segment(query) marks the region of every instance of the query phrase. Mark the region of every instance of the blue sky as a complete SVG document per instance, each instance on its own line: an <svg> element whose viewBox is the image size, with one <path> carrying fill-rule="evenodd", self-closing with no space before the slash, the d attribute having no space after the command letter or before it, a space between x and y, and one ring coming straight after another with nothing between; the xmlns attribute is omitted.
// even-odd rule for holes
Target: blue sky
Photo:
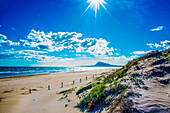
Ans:
<svg viewBox="0 0 170 113"><path fill-rule="evenodd" d="M153 50L162 50L170 47L170 7L170 0L96 0L0 0L0 62L0 66L69 66L88 65L95 64L98 60L112 64L124 64L131 60L147 53Z"/></svg>

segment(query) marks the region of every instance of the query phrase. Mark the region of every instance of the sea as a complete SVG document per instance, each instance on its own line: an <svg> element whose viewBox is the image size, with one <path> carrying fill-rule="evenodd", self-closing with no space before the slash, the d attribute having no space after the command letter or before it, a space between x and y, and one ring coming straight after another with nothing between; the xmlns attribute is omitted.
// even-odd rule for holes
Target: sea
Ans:
<svg viewBox="0 0 170 113"><path fill-rule="evenodd" d="M0 78L9 77L21 76L25 76L37 74L52 73L56 73L71 72L76 72L83 71L94 70L107 69L111 69L115 67L0 67Z"/></svg>

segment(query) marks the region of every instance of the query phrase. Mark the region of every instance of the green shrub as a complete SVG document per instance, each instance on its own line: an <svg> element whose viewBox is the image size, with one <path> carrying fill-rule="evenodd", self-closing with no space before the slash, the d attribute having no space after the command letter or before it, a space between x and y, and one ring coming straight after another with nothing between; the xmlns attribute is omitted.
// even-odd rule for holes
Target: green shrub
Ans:
<svg viewBox="0 0 170 113"><path fill-rule="evenodd" d="M122 78L118 81L121 82L125 80L125 78Z"/></svg>
<svg viewBox="0 0 170 113"><path fill-rule="evenodd" d="M106 89L106 85L104 84L100 84L96 86L90 91L89 95L91 100L96 100L103 96L104 96L104 92Z"/></svg>
<svg viewBox="0 0 170 113"><path fill-rule="evenodd" d="M163 56L163 58L170 58L170 54L168 53L164 53Z"/></svg>
<svg viewBox="0 0 170 113"><path fill-rule="evenodd" d="M116 81L115 80L114 85L116 85L120 82L118 81Z"/></svg>
<svg viewBox="0 0 170 113"><path fill-rule="evenodd" d="M69 104L65 104L65 107L69 106L67 105Z"/></svg>
<svg viewBox="0 0 170 113"><path fill-rule="evenodd" d="M93 83L81 88L76 92L76 95L78 95L84 91L90 89L96 85L101 83L100 82L96 82L94 83Z"/></svg>
<svg viewBox="0 0 170 113"><path fill-rule="evenodd" d="M142 79L137 79L140 83L140 84L144 85L144 81L143 83Z"/></svg>
<svg viewBox="0 0 170 113"><path fill-rule="evenodd" d="M130 80L136 80L137 78L133 76L132 77L131 75Z"/></svg>
<svg viewBox="0 0 170 113"><path fill-rule="evenodd" d="M140 83L136 82L135 85L140 88Z"/></svg>
<svg viewBox="0 0 170 113"><path fill-rule="evenodd" d="M104 93L106 89L106 85L104 84L98 84L100 85L96 85L90 92L78 105L79 106L89 106L89 107L93 104L92 103L97 101L103 98L104 96L105 98L105 93ZM91 104L89 104L90 102Z"/></svg>
<svg viewBox="0 0 170 113"><path fill-rule="evenodd" d="M111 75L107 76L104 80L104 83L111 83L115 80L119 80L118 79L121 78L127 74L125 73L129 70L128 69L132 67L132 64L135 64L132 62L136 62L139 60L137 59L134 61L132 61L128 63L124 66ZM116 79L114 79L115 77Z"/></svg>
<svg viewBox="0 0 170 113"><path fill-rule="evenodd" d="M98 78L97 77L96 81L101 81L102 79L102 77Z"/></svg>
<svg viewBox="0 0 170 113"><path fill-rule="evenodd" d="M76 89L78 87L76 87L66 90L64 90L60 92L56 93L59 94L64 94L62 93L66 94L64 93L70 93Z"/></svg>

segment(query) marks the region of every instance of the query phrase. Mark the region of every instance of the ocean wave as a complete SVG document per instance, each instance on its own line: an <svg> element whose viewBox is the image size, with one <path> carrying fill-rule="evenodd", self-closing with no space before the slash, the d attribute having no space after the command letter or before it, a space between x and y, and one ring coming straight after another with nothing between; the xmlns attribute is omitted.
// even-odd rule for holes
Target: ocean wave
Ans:
<svg viewBox="0 0 170 113"><path fill-rule="evenodd" d="M0 77L7 77L18 76L29 75L36 74L49 73L53 73L68 72L77 72L81 71L96 70L110 68L108 67L0 67ZM114 67L109 67L112 68Z"/></svg>

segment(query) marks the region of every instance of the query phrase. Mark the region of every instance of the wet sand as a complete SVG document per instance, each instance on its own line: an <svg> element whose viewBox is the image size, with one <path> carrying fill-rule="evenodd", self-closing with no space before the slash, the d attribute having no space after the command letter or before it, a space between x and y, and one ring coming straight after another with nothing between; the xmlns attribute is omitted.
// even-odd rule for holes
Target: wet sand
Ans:
<svg viewBox="0 0 170 113"><path fill-rule="evenodd" d="M105 69L103 70L98 70L79 72L58 73L37 75L31 76L9 78L6 78L0 79L0 112L3 113L68 113L68 112L72 113L76 113L80 112L79 109L74 108L75 105L80 101L75 94L76 91L82 86L94 80L93 75L96 77L100 76L101 73L111 71L111 69ZM61 94L56 93L67 89L74 88L72 87L77 87L75 91L72 91L74 92L70 94L69 93L67 98L63 99L60 98L65 97ZM35 90L31 92L31 95L29 92L29 88ZM63 88L61 88L61 82L63 82ZM50 90L48 90L48 85L50 85ZM73 84L73 79L75 82L74 86ZM82 81L80 84L80 77ZM86 81L86 77L87 75L87 79Z"/></svg>

